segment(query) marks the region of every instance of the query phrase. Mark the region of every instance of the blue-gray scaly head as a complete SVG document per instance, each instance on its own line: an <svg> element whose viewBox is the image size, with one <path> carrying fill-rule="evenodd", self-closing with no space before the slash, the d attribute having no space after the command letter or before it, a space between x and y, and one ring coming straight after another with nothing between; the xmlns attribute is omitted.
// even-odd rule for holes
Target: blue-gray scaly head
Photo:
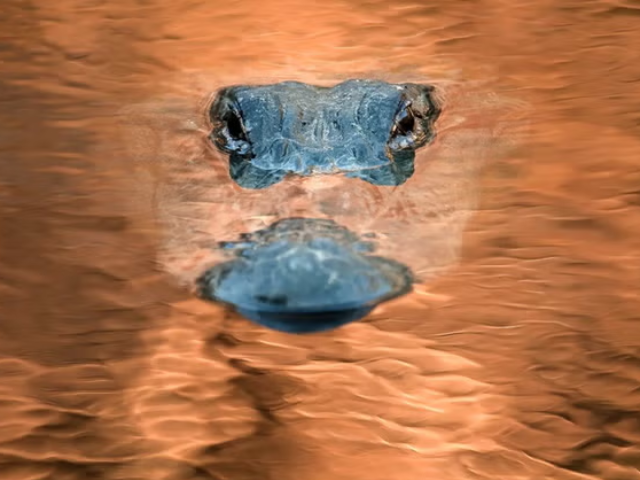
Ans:
<svg viewBox="0 0 640 480"><path fill-rule="evenodd" d="M229 169L232 180L245 189L266 189L290 176L337 175L363 180L382 188L403 185L414 173L415 150L434 139L434 123L441 112L432 86L413 84L391 84L379 81L351 80L330 88L314 87L296 81L263 86L233 86L220 91L209 111L213 129L210 137L220 150L230 155ZM331 329L367 315L376 305L409 292L413 283L412 271L403 264L374 254L376 248L375 237L365 240L330 219L310 218L283 218L264 229L243 234L239 239L220 242L218 248L230 252L232 258L204 272L198 280L200 296L231 305L242 315L270 328L295 333L307 333Z"/></svg>
<svg viewBox="0 0 640 480"><path fill-rule="evenodd" d="M287 175L343 174L349 177L359 178L376 185L393 186L401 185L413 174L415 150L434 139L434 123L441 112L432 86L415 84L391 84L379 81L350 80L331 88L316 87L297 82L287 82L263 86L237 86L225 88L220 92L210 108L210 119L213 126L211 138L221 150L230 154L230 175L237 184L245 188L258 189L268 187L279 182Z"/></svg>

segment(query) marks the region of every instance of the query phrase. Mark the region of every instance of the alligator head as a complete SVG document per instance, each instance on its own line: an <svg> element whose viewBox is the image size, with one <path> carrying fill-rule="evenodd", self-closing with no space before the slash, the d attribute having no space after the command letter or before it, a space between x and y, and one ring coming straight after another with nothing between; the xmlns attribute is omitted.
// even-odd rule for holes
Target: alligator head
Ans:
<svg viewBox="0 0 640 480"><path fill-rule="evenodd" d="M230 178L241 187L252 190L268 189L293 177L340 175L353 182L364 181L381 188L399 187L413 175L415 150L435 139L434 124L441 111L431 86L414 84L391 84L378 81L351 80L328 89L295 82L258 86L237 86L221 89L209 110L212 127L210 138L221 151L229 154ZM283 218L266 228L219 243L218 248L229 252L230 259L204 272L197 281L201 297L233 306L242 315L271 328L298 333L326 330L363 317L380 303L410 292L413 281L411 270L401 263L375 255L376 238L364 239L328 218Z"/></svg>

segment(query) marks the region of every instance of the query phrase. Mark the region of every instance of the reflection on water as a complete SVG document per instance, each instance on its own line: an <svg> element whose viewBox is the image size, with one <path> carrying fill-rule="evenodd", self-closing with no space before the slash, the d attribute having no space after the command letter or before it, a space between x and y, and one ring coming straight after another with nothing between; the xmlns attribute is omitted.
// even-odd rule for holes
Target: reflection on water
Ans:
<svg viewBox="0 0 640 480"><path fill-rule="evenodd" d="M395 2L229 2L29 1L5 0L0 18L0 153L0 461L3 480L60 479L353 479L364 475L371 480L453 479L640 479L640 337L638 315L640 196L638 58L640 4L632 0L581 2ZM350 78L437 84L447 93L439 145L416 160L416 187L393 195L372 189L347 198L361 215L332 203L322 188L285 184L259 209L259 197L238 197L234 187L210 185L223 168L202 140L201 114L219 86L294 80L329 86ZM395 252L429 281L410 295L377 309L369 318L326 333L298 336L267 330L196 298L176 280L192 279L211 260L206 253L212 242L256 230L296 211L300 189L326 201L317 204L351 230L389 233L389 245L431 245L423 254ZM242 217L248 206L255 207L253 218Z"/></svg>

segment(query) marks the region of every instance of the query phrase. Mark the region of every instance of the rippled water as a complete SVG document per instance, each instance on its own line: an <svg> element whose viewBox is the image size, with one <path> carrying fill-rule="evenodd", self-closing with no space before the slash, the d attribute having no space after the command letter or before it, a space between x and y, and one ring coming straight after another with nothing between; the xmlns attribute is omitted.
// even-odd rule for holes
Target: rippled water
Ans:
<svg viewBox="0 0 640 480"><path fill-rule="evenodd" d="M244 2L85 0L45 1L3 0L0 18L0 472L2 480L76 479L163 480L295 480L640 479L640 269L640 37L638 0L505 2L498 0L443 2L323 1ZM185 200L206 193L205 153L197 135L208 96L223 85L293 79L326 86L355 77L405 81L432 81L446 91L449 116L443 119L437 159L460 163L484 157L476 180L479 204L465 225L459 261L411 295L379 308L367 319L327 333L299 337L267 330L193 297L180 283L203 258L195 228L154 221ZM420 219L422 193L418 189L386 213L389 218ZM214 218L239 219L225 202L216 206ZM481 136L460 137L462 119ZM192 219L219 225L195 208ZM286 214L289 204L285 191L279 203Z"/></svg>

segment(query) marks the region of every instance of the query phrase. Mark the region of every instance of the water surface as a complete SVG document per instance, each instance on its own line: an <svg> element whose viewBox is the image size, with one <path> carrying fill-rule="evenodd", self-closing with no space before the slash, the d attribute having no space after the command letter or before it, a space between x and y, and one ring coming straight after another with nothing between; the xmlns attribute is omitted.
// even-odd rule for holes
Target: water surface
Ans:
<svg viewBox="0 0 640 480"><path fill-rule="evenodd" d="M639 324L640 206L640 38L638 1L509 2L490 0L471 2L289 1L269 2L4 0L0 20L0 384L0 469L2 480L179 480L343 480L591 479L640 480L640 332ZM459 258L409 296L383 306L367 319L326 333L300 337L264 329L214 305L195 299L182 284L205 259L196 229L157 227L155 220L169 210L203 220L202 211L179 202L206 191L206 168L184 171L177 158L198 162L205 148L195 136L209 94L224 85L294 80L327 86L349 78L434 82L446 89L449 116L440 133L445 146L461 117L484 133L450 144L449 161L482 161L474 182L480 199L464 225ZM418 190L385 212L388 221L412 219L424 204L449 206ZM220 202L215 212L228 212L226 227L242 231L248 225L231 203ZM283 215L297 208L287 189L280 191ZM158 182L166 210L148 209ZM367 209L380 207L364 203L344 216L358 222ZM417 261L442 258L442 252L430 251ZM420 238L429 223L411 231Z"/></svg>

